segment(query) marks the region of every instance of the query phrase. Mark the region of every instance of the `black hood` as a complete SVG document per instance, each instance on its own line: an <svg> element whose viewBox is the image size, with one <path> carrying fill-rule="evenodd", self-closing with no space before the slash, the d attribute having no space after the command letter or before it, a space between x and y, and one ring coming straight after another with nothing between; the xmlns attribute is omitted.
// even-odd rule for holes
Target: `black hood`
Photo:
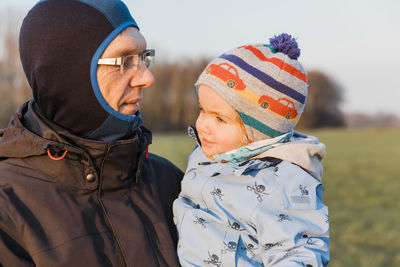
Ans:
<svg viewBox="0 0 400 267"><path fill-rule="evenodd" d="M21 61L35 100L41 113L49 120L81 137L91 137L95 139L120 138L128 132L139 128L141 124L141 117L139 112L134 116L124 115L112 109L107 103L100 92L97 80L97 62L103 52L110 42L121 32L129 26L138 27L125 4L118 0L42 0L32 8L24 19L21 29L19 43ZM124 134L116 133L115 130L124 131ZM113 133L108 125L113 125Z"/></svg>

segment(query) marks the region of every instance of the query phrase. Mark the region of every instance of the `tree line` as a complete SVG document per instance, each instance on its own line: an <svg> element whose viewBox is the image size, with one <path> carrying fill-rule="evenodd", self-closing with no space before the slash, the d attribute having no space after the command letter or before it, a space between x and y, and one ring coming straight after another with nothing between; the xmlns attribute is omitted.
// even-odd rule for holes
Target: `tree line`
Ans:
<svg viewBox="0 0 400 267"><path fill-rule="evenodd" d="M154 86L144 89L144 98L141 104L141 110L146 126L154 131L185 131L189 125L194 124L198 114L198 104L194 84L199 75L206 66L210 59L204 58L188 59L171 62L158 62L151 70L155 78ZM4 128L8 123L11 116L21 104L32 97L31 90L26 80L19 58L18 44L19 24L15 18L9 15L8 19L3 19L0 29L0 128ZM345 117L339 108L343 100L343 89L330 77L320 71L308 71L309 89L306 106L297 128L339 127L345 125Z"/></svg>
<svg viewBox="0 0 400 267"><path fill-rule="evenodd" d="M1 14L2 18L0 25L0 129L6 126L11 116L21 104L30 98L32 94L21 65L19 56L18 43L18 38L19 30L17 20L13 15L7 14L3 11Z"/></svg>
<svg viewBox="0 0 400 267"><path fill-rule="evenodd" d="M206 66L209 60L205 59L197 60L185 60L184 63L161 63L156 65L152 71L156 79L152 87L144 89L144 99L142 103L142 112L146 125L151 129L155 131L181 131L186 129L188 125L194 124L199 112L196 92L194 86L196 80L201 72ZM345 126L345 118L340 108L343 98L343 88L331 78L321 71L310 71L308 74L308 81L309 85L306 105L297 127L298 129L305 128L334 127L338 127Z"/></svg>

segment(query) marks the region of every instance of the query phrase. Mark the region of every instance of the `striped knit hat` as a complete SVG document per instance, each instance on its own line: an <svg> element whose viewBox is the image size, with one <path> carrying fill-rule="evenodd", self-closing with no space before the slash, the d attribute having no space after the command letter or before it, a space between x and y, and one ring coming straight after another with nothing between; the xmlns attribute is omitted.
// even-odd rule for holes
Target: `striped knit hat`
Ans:
<svg viewBox="0 0 400 267"><path fill-rule="evenodd" d="M241 118L246 128L248 138L252 141L256 141L276 137L293 130L303 110L307 94L307 82L305 70L297 60L300 53L296 40L286 33L270 38L270 44L256 44L240 46L223 54L211 62L202 73L196 83L196 88L201 84L207 85L214 90L234 108Z"/></svg>

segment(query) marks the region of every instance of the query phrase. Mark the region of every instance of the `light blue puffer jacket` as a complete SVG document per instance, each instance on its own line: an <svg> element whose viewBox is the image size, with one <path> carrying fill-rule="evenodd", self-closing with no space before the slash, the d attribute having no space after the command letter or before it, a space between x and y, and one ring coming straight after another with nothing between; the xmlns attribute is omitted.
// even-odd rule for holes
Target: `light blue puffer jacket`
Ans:
<svg viewBox="0 0 400 267"><path fill-rule="evenodd" d="M178 254L181 266L326 266L329 261L329 229L328 208L322 202L323 188L321 182L322 168L321 161L325 154L325 146L314 137L295 134L291 142L284 143L263 153L256 158L240 164L211 162L202 152L199 146L190 155L186 173L182 182L182 192L173 204L174 218L179 233Z"/></svg>

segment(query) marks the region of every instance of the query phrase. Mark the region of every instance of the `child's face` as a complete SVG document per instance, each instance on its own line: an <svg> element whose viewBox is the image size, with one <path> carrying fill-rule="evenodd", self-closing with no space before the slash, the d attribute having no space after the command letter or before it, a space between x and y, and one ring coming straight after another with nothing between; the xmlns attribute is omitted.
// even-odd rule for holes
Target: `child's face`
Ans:
<svg viewBox="0 0 400 267"><path fill-rule="evenodd" d="M230 105L213 90L209 87L205 85L200 85L198 89L200 112L196 122L196 126L202 146L203 153L208 157L235 149L244 145L248 144L245 130L241 123L240 117Z"/></svg>

